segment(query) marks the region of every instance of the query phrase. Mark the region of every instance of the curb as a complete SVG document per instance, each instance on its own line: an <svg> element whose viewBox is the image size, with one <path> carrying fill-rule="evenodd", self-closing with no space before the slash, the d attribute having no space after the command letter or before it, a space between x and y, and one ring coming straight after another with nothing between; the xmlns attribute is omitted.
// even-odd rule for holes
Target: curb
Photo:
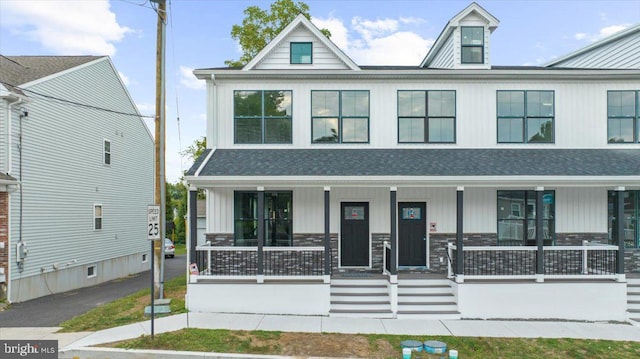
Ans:
<svg viewBox="0 0 640 359"><path fill-rule="evenodd" d="M180 359L299 359L303 358L310 359L350 359L348 358L307 357L295 356L262 355L246 354L222 353L176 351L154 350L135 350L125 349L85 347L87 348L78 348L63 350L59 352L58 359L152 359L171 359L175 358Z"/></svg>

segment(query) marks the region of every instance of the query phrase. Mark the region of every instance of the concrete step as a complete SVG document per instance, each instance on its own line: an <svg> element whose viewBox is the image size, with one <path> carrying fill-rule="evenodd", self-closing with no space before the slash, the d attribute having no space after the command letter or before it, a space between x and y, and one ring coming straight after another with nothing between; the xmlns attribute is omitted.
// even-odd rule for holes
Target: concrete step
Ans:
<svg viewBox="0 0 640 359"><path fill-rule="evenodd" d="M402 286L398 285L398 295L411 294L443 294L452 293L452 289L447 285L420 286Z"/></svg>
<svg viewBox="0 0 640 359"><path fill-rule="evenodd" d="M353 286L366 285L364 286L371 285L381 285L386 286L389 282L385 279L365 279L359 278L357 279L331 279L331 286L337 285L338 286L344 285Z"/></svg>
<svg viewBox="0 0 640 359"><path fill-rule="evenodd" d="M331 309L329 313L329 317L347 317L370 318L394 318L393 313L389 310L382 311L360 310L335 310Z"/></svg>
<svg viewBox="0 0 640 359"><path fill-rule="evenodd" d="M455 302L455 296L451 293L444 293L440 294L398 294L398 302L420 302L424 303L437 302L445 302L443 301L451 302Z"/></svg>
<svg viewBox="0 0 640 359"><path fill-rule="evenodd" d="M331 295L357 294L363 294L372 295L381 294L388 295L388 287L374 286L331 286L330 291Z"/></svg>
<svg viewBox="0 0 640 359"><path fill-rule="evenodd" d="M397 316L398 319L417 319L440 320L454 320L461 319L461 314L457 311L398 311Z"/></svg>
<svg viewBox="0 0 640 359"><path fill-rule="evenodd" d="M331 301L331 311L339 310L350 311L373 311L377 312L384 311L391 311L391 306L390 302L386 301L372 302L351 302Z"/></svg>
<svg viewBox="0 0 640 359"><path fill-rule="evenodd" d="M627 303L627 309L630 310L640 310L640 298L637 300L628 300Z"/></svg>
<svg viewBox="0 0 640 359"><path fill-rule="evenodd" d="M439 303L398 303L398 312L430 312L435 311L456 312L458 311L458 307L456 303L448 302L443 302Z"/></svg>
<svg viewBox="0 0 640 359"><path fill-rule="evenodd" d="M334 293L330 295L332 301L373 301L388 300L388 293L341 293L343 294L338 293Z"/></svg>

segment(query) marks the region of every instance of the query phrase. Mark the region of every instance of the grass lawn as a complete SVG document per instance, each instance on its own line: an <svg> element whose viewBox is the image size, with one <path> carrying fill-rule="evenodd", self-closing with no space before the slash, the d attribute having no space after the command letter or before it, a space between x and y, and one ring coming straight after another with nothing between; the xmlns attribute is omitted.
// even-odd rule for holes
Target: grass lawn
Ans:
<svg viewBox="0 0 640 359"><path fill-rule="evenodd" d="M459 351L460 358L466 359L477 358L518 358L522 359L585 358L598 358L635 359L640 358L640 343L597 340L464 337L372 335L357 335L322 333L289 333L279 332L185 329L171 333L157 334L153 343L148 336L122 342L109 344L104 346L134 349L157 349L191 351L307 356L378 358L401 358L400 342L404 340L438 340L446 343L448 347ZM101 306L61 324L62 332L95 331L146 320L143 314L144 307L149 305L150 290L146 289L110 303ZM172 298L171 306L173 314L187 312L184 308L184 297L186 289L185 277L181 277L165 282L165 297ZM443 355L431 355L424 353L414 353L413 359L440 359Z"/></svg>
<svg viewBox="0 0 640 359"><path fill-rule="evenodd" d="M185 244L175 244L175 255L179 255L186 254L187 251L186 246Z"/></svg>

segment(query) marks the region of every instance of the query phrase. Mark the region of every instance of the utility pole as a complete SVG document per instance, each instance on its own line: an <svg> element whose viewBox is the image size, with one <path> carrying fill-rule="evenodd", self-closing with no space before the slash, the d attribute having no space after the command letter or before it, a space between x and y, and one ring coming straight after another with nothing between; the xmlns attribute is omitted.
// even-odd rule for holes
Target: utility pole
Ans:
<svg viewBox="0 0 640 359"><path fill-rule="evenodd" d="M164 294L163 290L164 278L164 244L166 220L165 161L165 69L165 37L167 17L166 4L166 0L150 0L157 4L157 38L156 61L156 98L155 139L155 187L154 185L155 194L154 198L156 205L160 205L160 240L154 241L154 249L153 254L156 260L153 269L156 280L155 285L158 294L158 298L162 299Z"/></svg>

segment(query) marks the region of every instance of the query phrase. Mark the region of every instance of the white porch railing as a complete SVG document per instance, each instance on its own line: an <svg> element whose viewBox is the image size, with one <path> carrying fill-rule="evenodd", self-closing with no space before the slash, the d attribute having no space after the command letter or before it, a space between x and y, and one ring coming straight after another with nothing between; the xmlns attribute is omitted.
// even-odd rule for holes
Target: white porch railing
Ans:
<svg viewBox="0 0 640 359"><path fill-rule="evenodd" d="M284 280L310 280L323 279L324 259L324 247L263 247L262 275L259 272L258 247L226 246L197 246L196 251L196 263L199 273L191 275L191 282L206 279L247 280L275 279Z"/></svg>
<svg viewBox="0 0 640 359"><path fill-rule="evenodd" d="M618 279L620 275L616 274L616 266L618 246L592 243L584 241L582 246L543 246L543 274L536 274L537 252L537 247L533 246L463 246L463 273L465 279L534 279L538 280L546 278L551 279ZM448 277L454 277L456 265L456 245L449 243L447 249L448 253Z"/></svg>

